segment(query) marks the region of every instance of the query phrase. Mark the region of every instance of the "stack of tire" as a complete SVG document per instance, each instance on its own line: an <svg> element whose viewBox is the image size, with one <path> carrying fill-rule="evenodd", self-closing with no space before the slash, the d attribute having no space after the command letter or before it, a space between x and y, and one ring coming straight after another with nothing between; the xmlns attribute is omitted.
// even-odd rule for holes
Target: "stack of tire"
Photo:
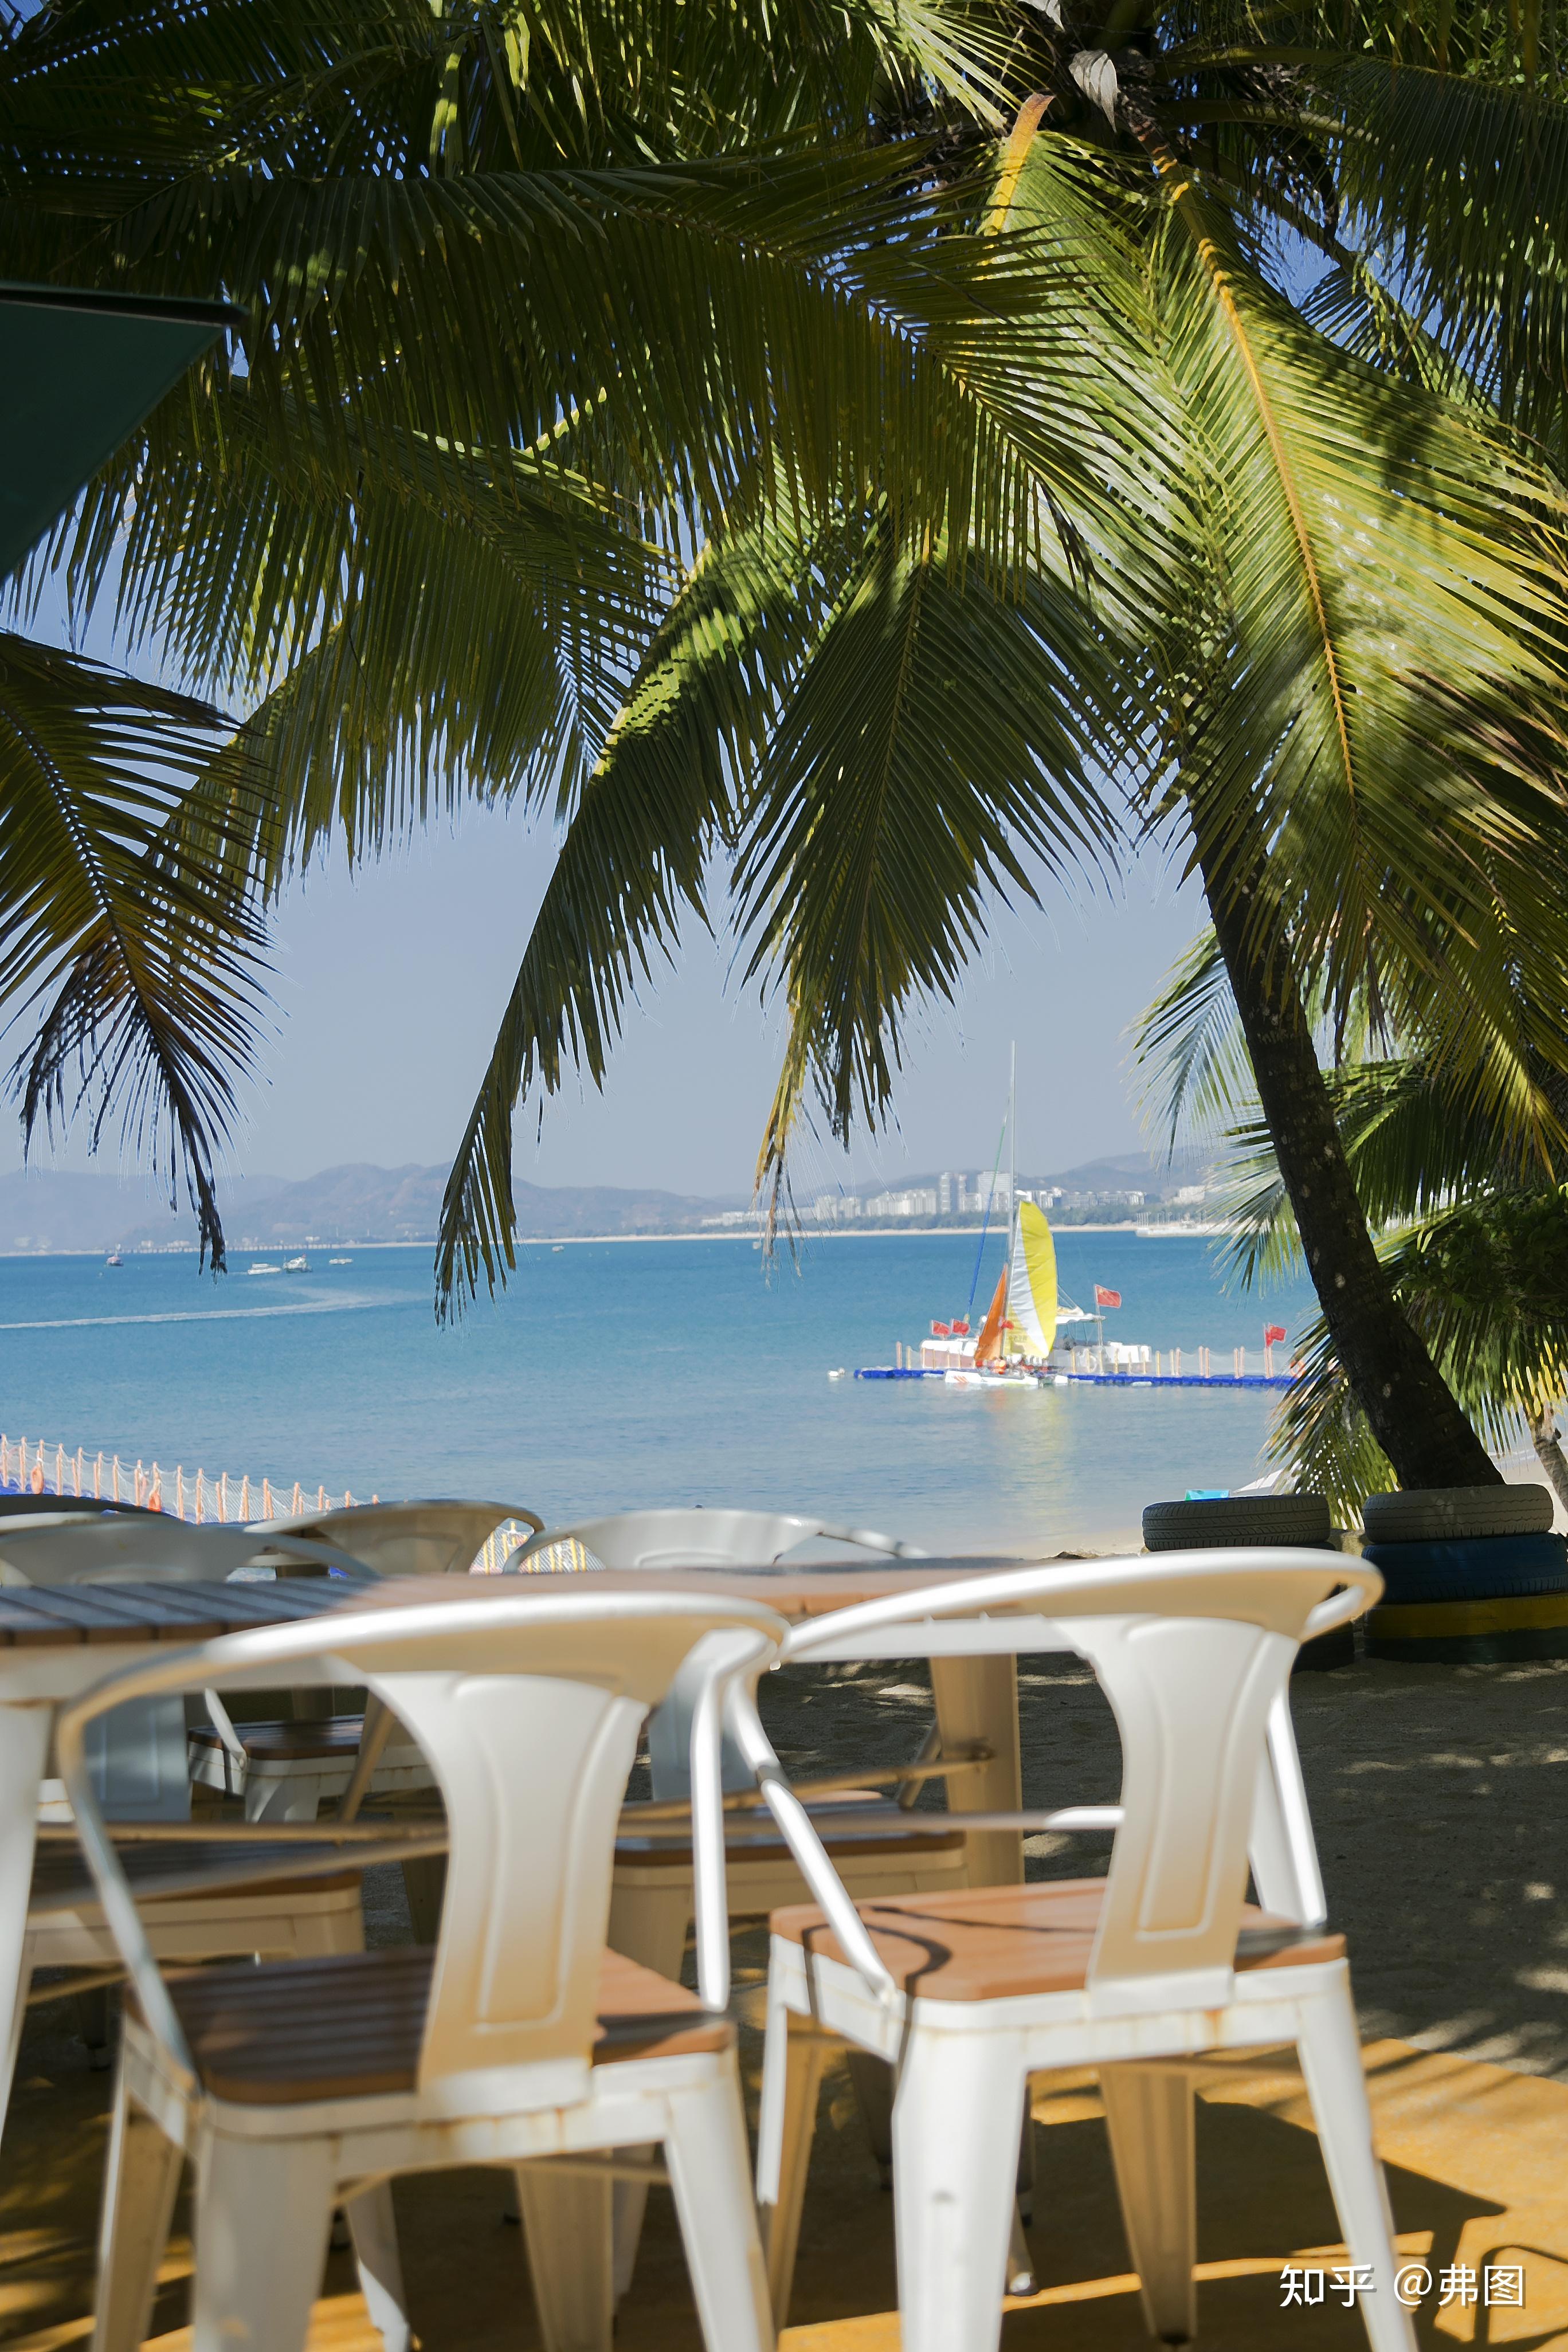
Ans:
<svg viewBox="0 0 1568 2352"><path fill-rule="evenodd" d="M1379 1493L1366 1497L1363 1554L1385 1579L1383 1601L1367 1617L1368 1656L1420 1663L1489 1663L1568 1656L1568 1542L1552 1532L1552 1499L1547 1489L1531 1484Z"/></svg>
<svg viewBox="0 0 1568 2352"><path fill-rule="evenodd" d="M1205 1497L1152 1504L1142 1514L1144 1546L1149 1552L1250 1547L1338 1549L1327 1502L1321 1496L1307 1493ZM1355 1653L1353 1629L1348 1624L1302 1644L1296 1662L1296 1671L1321 1671L1353 1663Z"/></svg>

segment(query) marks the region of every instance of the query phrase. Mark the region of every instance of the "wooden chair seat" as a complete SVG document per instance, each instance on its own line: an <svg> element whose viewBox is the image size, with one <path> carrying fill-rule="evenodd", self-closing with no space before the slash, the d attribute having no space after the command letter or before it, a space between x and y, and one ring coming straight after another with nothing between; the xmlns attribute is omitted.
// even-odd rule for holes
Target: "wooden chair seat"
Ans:
<svg viewBox="0 0 1568 2352"><path fill-rule="evenodd" d="M321 1847L283 1841L243 1843L215 1838L210 1842L139 1842L121 1847L121 1864L137 1898L149 1901L222 1898L242 1887L249 1895L322 1894L356 1885L360 1874L353 1867L325 1874L288 1874L321 1856ZM29 1918L41 1919L65 1914L99 1916L100 1909L96 1888L79 1850L71 1846L43 1846L36 1853L29 1900Z"/></svg>
<svg viewBox="0 0 1568 2352"><path fill-rule="evenodd" d="M903 1990L918 1997L952 2001L979 2001L1083 1990L1104 1895L1103 1879L974 1888L956 1895L893 1896L857 1906L884 1963ZM1337 1934L1308 1930L1244 1905L1235 1964L1238 1971L1332 1961L1344 1957L1344 1938ZM804 1946L809 1956L843 1962L845 1957L820 1908L804 1905L775 1910L770 1917L773 1936Z"/></svg>
<svg viewBox="0 0 1568 2352"><path fill-rule="evenodd" d="M258 1762L288 1762L310 1760L352 1761L358 1751L363 1731L363 1717L357 1715L235 1724L235 1728L249 1759ZM196 1749L222 1749L223 1742L216 1727L199 1725L189 1731L190 1745Z"/></svg>
<svg viewBox="0 0 1568 2352"><path fill-rule="evenodd" d="M406 2094L414 2091L435 1957L430 1947L399 1947L254 1968L217 1967L166 1974L172 1998L206 2091L222 2099L244 2105L274 2105ZM594 2064L723 2051L732 2040L732 2027L704 2011L695 1993L607 1949L602 1962Z"/></svg>

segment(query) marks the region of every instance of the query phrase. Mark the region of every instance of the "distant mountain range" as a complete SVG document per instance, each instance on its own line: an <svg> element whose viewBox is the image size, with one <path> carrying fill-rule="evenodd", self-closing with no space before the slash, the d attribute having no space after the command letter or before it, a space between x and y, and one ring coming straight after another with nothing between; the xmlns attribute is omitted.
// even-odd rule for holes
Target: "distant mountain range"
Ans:
<svg viewBox="0 0 1568 2352"><path fill-rule="evenodd" d="M447 1172L443 1167L410 1165L392 1170L351 1162L296 1181L263 1174L235 1180L219 1188L225 1230L232 1249L435 1241ZM188 1209L175 1214L146 1185L105 1174L39 1170L0 1174L0 1254L109 1251L195 1245L196 1227ZM544 1187L519 1181L515 1190L522 1234L541 1238L689 1230L727 1209L742 1205L740 1195L719 1201L647 1188Z"/></svg>
<svg viewBox="0 0 1568 2352"><path fill-rule="evenodd" d="M298 1181L259 1174L225 1183L219 1192L229 1246L239 1250L435 1241L447 1170L412 1164L392 1170L350 1162ZM40 1169L0 1174L0 1255L195 1246L195 1226L188 1211L175 1213L144 1182L107 1174ZM548 1187L520 1181L515 1184L521 1234L526 1238L689 1232L749 1205L744 1195L698 1196L644 1187ZM1194 1178L1189 1154L1170 1168L1144 1154L1128 1154L1083 1164L1053 1176L1022 1181L1111 1198L1133 1187L1155 1196ZM900 1185L935 1184L935 1175L896 1179ZM858 1185L861 1193L877 1192L888 1179Z"/></svg>

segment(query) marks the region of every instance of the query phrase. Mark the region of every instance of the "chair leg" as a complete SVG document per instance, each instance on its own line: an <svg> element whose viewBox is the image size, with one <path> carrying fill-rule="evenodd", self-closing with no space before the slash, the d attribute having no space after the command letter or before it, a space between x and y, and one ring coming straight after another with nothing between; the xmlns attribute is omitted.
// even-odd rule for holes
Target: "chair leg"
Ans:
<svg viewBox="0 0 1568 2352"><path fill-rule="evenodd" d="M360 2282L371 2319L381 2334L386 2352L408 2352L412 2340L402 2273L391 2181L385 2179L345 2201L344 2210L354 2252Z"/></svg>
<svg viewBox="0 0 1568 2352"><path fill-rule="evenodd" d="M773 2320L781 2329L787 2321L805 2186L828 2039L810 2021L779 2005L770 2008L759 2133L758 2174L759 2213Z"/></svg>
<svg viewBox="0 0 1568 2352"><path fill-rule="evenodd" d="M1139 2277L1145 2323L1151 2335L1166 2345L1186 2344L1196 2336L1195 2259L1196 2242L1194 2090L1191 2074L1178 2066L1121 2064L1101 2069L1100 2084L1121 2210L1132 2266Z"/></svg>
<svg viewBox="0 0 1568 2352"><path fill-rule="evenodd" d="M72 2004L78 2035L86 2047L89 2071L109 2071L113 2063L112 2032L109 1987L101 1986L85 1993L74 1996Z"/></svg>
<svg viewBox="0 0 1568 2352"><path fill-rule="evenodd" d="M902 2352L997 2352L1018 2160L1018 2119L1027 2081L1021 2050L1011 2034L941 2035L916 2026L907 2048L894 2105L894 2193Z"/></svg>
<svg viewBox="0 0 1568 2352"><path fill-rule="evenodd" d="M613 1890L606 1941L610 1948L679 1983L690 1922L692 1899L689 1882L683 1875L673 1886L654 1888L617 1885ZM641 2181L619 2180L615 2183L613 2201L614 2291L617 2304L630 2289L646 2212L648 2186ZM651 2157L654 2149L635 2151Z"/></svg>
<svg viewBox="0 0 1568 2352"><path fill-rule="evenodd" d="M611 2182L608 2178L524 2164L517 2168L518 2191L543 2352L610 2352L614 2315Z"/></svg>
<svg viewBox="0 0 1568 2352"><path fill-rule="evenodd" d="M305 1775L268 1778L254 1774L247 1777L244 1799L245 1817L247 1822L315 1822L325 1786L320 1775Z"/></svg>
<svg viewBox="0 0 1568 2352"><path fill-rule="evenodd" d="M183 2151L147 2114L129 2100L122 2079L116 2086L100 2221L96 2311L91 2352L135 2352L148 2334L158 2271L165 2252L183 2162Z"/></svg>
<svg viewBox="0 0 1568 2352"><path fill-rule="evenodd" d="M673 2096L666 2152L689 2270L707 2352L772 2352L774 2337L765 2269L750 2189L749 2150L737 2062L731 2052L715 2079L702 2089Z"/></svg>
<svg viewBox="0 0 1568 2352"><path fill-rule="evenodd" d="M0 2030L7 2028L5 2046L0 2050L0 2134L3 2129L26 2016L26 2000L36 1965L36 1938L27 1937L23 1943L14 1997L9 2014Z"/></svg>
<svg viewBox="0 0 1568 2352"><path fill-rule="evenodd" d="M7 2056L13 2068L20 2037L30 1968L23 1962L29 1942L26 1925L36 1838L38 1785L43 1776L51 1720L50 1709L41 1706L0 1707L0 2056ZM8 2096L10 2075L7 2072L4 2086Z"/></svg>
<svg viewBox="0 0 1568 2352"><path fill-rule="evenodd" d="M217 2137L208 2142L198 2158L191 2352L303 2352L313 2303L321 2291L336 2178L332 2147L325 2138L272 2142Z"/></svg>
<svg viewBox="0 0 1568 2352"><path fill-rule="evenodd" d="M1383 2168L1376 2156L1348 1971L1342 1971L1325 1991L1301 2003L1298 2046L1334 2201L1352 2262L1371 2270L1373 2291L1358 2298L1373 2352L1415 2352L1416 2342L1412 2314L1400 2305L1394 2289L1398 2264L1394 2247L1394 2223Z"/></svg>

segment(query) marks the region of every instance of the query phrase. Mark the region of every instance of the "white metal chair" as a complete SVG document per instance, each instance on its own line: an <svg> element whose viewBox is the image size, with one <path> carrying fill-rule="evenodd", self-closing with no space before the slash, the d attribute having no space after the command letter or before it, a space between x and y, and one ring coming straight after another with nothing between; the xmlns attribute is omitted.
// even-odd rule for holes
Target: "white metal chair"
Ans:
<svg viewBox="0 0 1568 2352"><path fill-rule="evenodd" d="M220 1581L245 1570L284 1576L364 1572L353 1557L329 1544L222 1525L195 1525L158 1514L110 1515L60 1512L0 1518L0 1588L77 1583ZM95 1733L93 1764L100 1800L115 1817L182 1821L189 1818L191 1777L184 1705L175 1698L128 1708ZM221 1706L208 1701L214 1747L235 1752L240 1744ZM44 1784L44 1819L65 1817L57 1785Z"/></svg>
<svg viewBox="0 0 1568 2352"><path fill-rule="evenodd" d="M255 1523L257 1532L311 1538L340 1546L379 1575L437 1575L469 1570L490 1535L508 1522L521 1522L538 1535L544 1524L532 1511L514 1505L456 1498L430 1498L352 1506L331 1511L301 1514Z"/></svg>
<svg viewBox="0 0 1568 2352"><path fill-rule="evenodd" d="M1151 2333L1173 2344L1195 2334L1193 2059L1204 2053L1292 2042L1299 2047L1346 2243L1373 2284L1362 2306L1373 2352L1415 2352L1411 2319L1395 2298L1392 2219L1373 2146L1343 1941L1319 1925L1244 1906L1249 1848L1263 1819L1266 1872L1308 1896L1317 1874L1304 1808L1269 1769L1269 1744L1299 1643L1357 1614L1379 1596L1382 1580L1362 1562L1297 1550L1258 1549L1016 1570L843 1612L819 1633L835 1654L900 1655L942 1643L996 1651L1071 1647L1093 1665L1116 1714L1124 1752L1121 1803L1108 1876L854 1906L773 1755L747 1690L731 1690L730 1721L815 1892L817 1903L773 1915L758 2175L776 2315L786 2307L826 2032L896 2066L894 2194L904 2352L995 2352L1018 2117L1031 2071L1089 2064L1099 2066L1125 2223ZM1039 1817L1040 1826L1088 1826L1066 1811ZM814 1629L801 1629L785 1648L809 1655Z"/></svg>
<svg viewBox="0 0 1568 2352"><path fill-rule="evenodd" d="M132 2352L142 2340L183 2154L193 2159L196 2189L193 2352L300 2352L320 2280L332 2200L344 2199L369 2307L390 2352L409 2344L388 2184L395 2173L479 2163L516 2167L541 2319L553 2344L609 2344L608 2203L619 2147L663 2144L708 2352L769 2352L773 2337L752 2200L732 2032L723 2013L730 1986L718 1750L725 1680L773 1655L784 1626L768 1610L719 1597L650 1591L647 1599L492 1586L446 1601L398 1605L374 1594L340 1615L247 1633L112 1678L61 1713L58 1748L88 1861L137 1999L124 2029L107 2183L93 2352ZM184 1687L298 1679L308 1671L364 1684L414 1728L435 1763L448 1815L451 1866L439 1943L238 1970L214 1968L164 1978L94 1799L84 1759L89 1724L118 1704ZM694 1832L700 1857L699 1998L605 1949L614 1832L643 1719L696 1643L708 1640L708 1673L692 1728ZM574 2258L582 2222L605 2252L595 2273Z"/></svg>
<svg viewBox="0 0 1568 2352"><path fill-rule="evenodd" d="M927 1554L884 1534L803 1516L736 1508L652 1508L611 1515L539 1533L513 1557L519 1570L598 1568L630 1570L705 1567L718 1569L771 1565L805 1540L830 1540L897 1559L922 1559ZM651 1781L654 1798L679 1798L687 1794L689 1698L680 1679L648 1729ZM737 1792L752 1787L752 1778L737 1750L725 1744L725 1786Z"/></svg>
<svg viewBox="0 0 1568 2352"><path fill-rule="evenodd" d="M375 1766L369 1790L378 1797L430 1788L430 1771L417 1747L399 1727L358 1712L332 1713L330 1694L321 1692L318 1706L303 1696L291 1717L234 1725L224 1720L192 1728L189 1771L195 1783L243 1798L247 1819L260 1822L313 1822L323 1802L342 1797L354 1773L368 1727L375 1747ZM541 1529L542 1523L534 1513L514 1505L455 1499L427 1499L370 1505L253 1523L252 1537L278 1547L301 1542L340 1548L360 1570L381 1576L466 1573L491 1532L510 1519Z"/></svg>
<svg viewBox="0 0 1568 2352"><path fill-rule="evenodd" d="M692 1507L651 1509L611 1515L542 1532L515 1555L516 1567L648 1570L678 1567L736 1568L770 1564L808 1540L834 1541L899 1559L924 1559L918 1548L876 1531L795 1514ZM824 1827L847 1884L861 1896L959 1888L967 1882L967 1843L963 1830L926 1818L921 1823L873 1794L844 1792ZM612 1948L666 1975L678 1977L695 1910L695 1864L690 1841L667 1822L660 1830L626 1827L617 1844L609 1930ZM755 1818L731 1822L728 1873L731 1921L755 1920L807 1892L783 1838L754 1834L763 1826ZM648 1742L654 1800L677 1802L688 1797L691 1709L702 1666L696 1658L676 1676L669 1696L649 1723ZM618 2185L614 2203L616 2293L626 2293L634 2271L647 2195L646 2185L629 2180ZM726 1738L723 1756L724 1788L733 1794L754 1790L754 1780L741 1752ZM868 2080L857 2079L873 2140L877 2138L878 2095ZM921 1759L935 1754L935 1739L929 1739Z"/></svg>

